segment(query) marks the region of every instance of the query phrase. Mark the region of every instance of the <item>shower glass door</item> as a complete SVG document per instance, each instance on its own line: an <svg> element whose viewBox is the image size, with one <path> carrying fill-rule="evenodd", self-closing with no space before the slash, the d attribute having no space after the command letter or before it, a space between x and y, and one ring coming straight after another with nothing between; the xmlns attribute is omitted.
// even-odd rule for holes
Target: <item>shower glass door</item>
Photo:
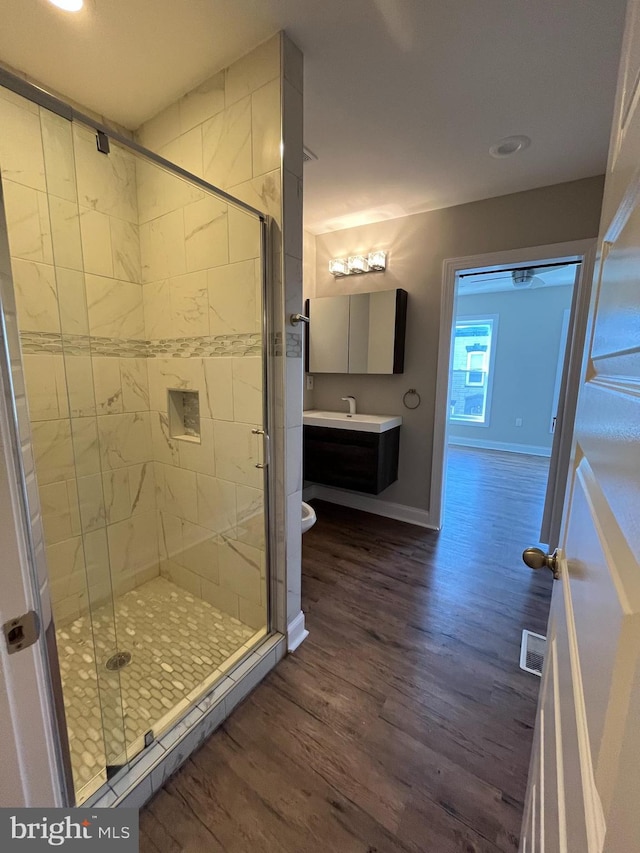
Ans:
<svg viewBox="0 0 640 853"><path fill-rule="evenodd" d="M0 164L32 437L76 795L78 803L179 718L266 634L268 613L265 519L265 442L262 222L256 215L114 141L97 140L94 129L71 122L5 90L0 90Z"/></svg>

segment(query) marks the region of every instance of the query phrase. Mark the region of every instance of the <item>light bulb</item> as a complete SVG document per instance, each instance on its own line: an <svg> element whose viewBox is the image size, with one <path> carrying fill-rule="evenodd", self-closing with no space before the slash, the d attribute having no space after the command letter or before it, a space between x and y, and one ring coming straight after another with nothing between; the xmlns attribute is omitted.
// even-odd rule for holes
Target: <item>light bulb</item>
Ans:
<svg viewBox="0 0 640 853"><path fill-rule="evenodd" d="M348 257L348 265L349 273L354 274L366 273L369 269L368 261L366 257L362 255Z"/></svg>
<svg viewBox="0 0 640 853"><path fill-rule="evenodd" d="M329 270L331 274L337 277L347 275L349 271L348 267L347 260L343 258L336 258L330 260L329 265Z"/></svg>
<svg viewBox="0 0 640 853"><path fill-rule="evenodd" d="M84 0L49 0L53 5L65 11L72 12L76 12L81 10L83 6Z"/></svg>
<svg viewBox="0 0 640 853"><path fill-rule="evenodd" d="M369 254L368 258L368 262L370 269L377 271L382 271L386 269L386 252L382 251L374 251Z"/></svg>

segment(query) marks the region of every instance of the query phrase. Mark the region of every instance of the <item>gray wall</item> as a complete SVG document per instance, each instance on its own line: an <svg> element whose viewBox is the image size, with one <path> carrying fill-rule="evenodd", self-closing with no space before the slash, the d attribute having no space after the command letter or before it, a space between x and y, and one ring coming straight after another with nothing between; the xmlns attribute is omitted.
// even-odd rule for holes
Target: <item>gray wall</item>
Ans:
<svg viewBox="0 0 640 853"><path fill-rule="evenodd" d="M318 296L403 287L409 294L405 374L389 376L316 376L312 399L307 398L307 406L337 411L343 406L340 397L355 394L361 412L401 414L404 419L401 436L399 479L380 495L379 499L422 509L429 509L432 445L443 259L597 237L603 186L603 176L585 179L325 234L316 238L316 272L315 291L307 285L305 296ZM375 248L389 252L388 270L383 273L335 279L328 272L328 260ZM402 407L402 396L408 388L416 388L422 396L422 405L412 413Z"/></svg>
<svg viewBox="0 0 640 853"><path fill-rule="evenodd" d="M497 335L494 339L495 359L491 406L487 426L449 422L449 436L464 441L516 444L551 449L553 435L549 432L554 387L560 349L563 314L571 305L572 285L525 290L459 296L456 306L456 317L498 315ZM522 418L522 427L515 427L515 418Z"/></svg>

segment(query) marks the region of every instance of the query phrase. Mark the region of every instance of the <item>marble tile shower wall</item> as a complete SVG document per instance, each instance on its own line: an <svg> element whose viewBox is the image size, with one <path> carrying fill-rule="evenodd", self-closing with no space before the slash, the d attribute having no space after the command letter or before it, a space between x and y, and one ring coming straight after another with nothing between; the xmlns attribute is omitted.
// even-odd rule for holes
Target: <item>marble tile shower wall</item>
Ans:
<svg viewBox="0 0 640 853"><path fill-rule="evenodd" d="M255 464L261 458L258 442L251 429L262 425L262 364L258 347L226 358L196 357L181 361L159 355L148 362L163 575L256 628L266 623L266 603L262 477ZM146 335L154 347L169 346L172 339L186 337L199 341L259 337L263 325L260 274L260 233L255 219L143 163L138 170L138 195ZM279 34L163 111L136 131L137 141L192 172L281 221L281 38ZM200 400L201 445L170 438L166 401L168 388L197 389Z"/></svg>
<svg viewBox="0 0 640 853"><path fill-rule="evenodd" d="M145 357L107 358L96 353L90 342L98 338L116 343L126 337L142 338L144 333L135 172L134 161L117 151L110 157L96 157L95 136L3 89L0 93L0 163L17 308L54 613L59 624L75 618L88 608L87 578L91 584L93 601L108 596L112 586L121 593L158 573L156 502L150 446L150 420ZM117 372L119 393L115 399L104 382Z"/></svg>
<svg viewBox="0 0 640 853"><path fill-rule="evenodd" d="M164 238L186 246L184 267L173 266L173 276L153 280L157 249L142 240L143 278L149 278L143 285L147 339L159 349L148 362L152 448L155 472L162 575L222 610L257 628L266 623L266 575L264 552L262 472L254 466L262 460L258 438L251 430L262 426L262 392L260 254L259 232L256 220L234 218L235 210L204 197L177 209L176 234L163 227ZM171 436L167 402L170 388L198 392L199 442ZM204 219L196 219L195 232L204 234L204 252L191 255L192 232L182 233L183 224L202 214ZM229 339L247 343L231 351L206 355L206 344ZM178 358L161 350L187 338L193 348L188 358ZM149 190L156 180L164 182L166 177L159 171L145 177L142 186ZM157 220L141 221L141 230L156 228ZM234 246L234 238L243 227L248 234ZM182 187L176 187L175 201L180 201ZM212 266L222 256L226 262Z"/></svg>
<svg viewBox="0 0 640 853"><path fill-rule="evenodd" d="M110 157L97 154L93 134L61 119L4 90L0 92L1 126L12 131L0 134L0 167L2 173L55 617L59 624L87 611L87 576L96 602L113 590L118 595L160 573L252 626L264 625L266 584L258 445L250 429L261 423L259 237L255 220L112 145ZM271 215L278 229L291 222L289 241L274 241L275 284L288 311L302 307L296 230L301 229L302 61L298 50L280 33L145 124L136 135L143 144ZM301 379L301 336L292 330L286 337L287 368L275 382L289 404L280 432L294 458L285 477L292 517L288 525L278 510L278 530L288 535L289 611L299 611L299 447L301 431L296 403ZM169 438L167 388L195 389L200 395L201 445ZM284 159L280 150L282 103L290 106ZM281 199L281 164L284 168L285 199Z"/></svg>
<svg viewBox="0 0 640 853"><path fill-rule="evenodd" d="M60 625L113 593L117 596L163 572L183 587L256 627L264 624L266 609L261 480L253 426L261 424L261 352L260 235L256 221L112 145L109 157L97 153L93 133L28 105L3 100L4 128L28 126L30 167L19 135L6 134L2 162L11 253L54 612ZM201 444L185 443L168 437L167 388L192 388L202 393ZM157 217L152 198L159 197L170 215ZM181 223L173 233L167 221Z"/></svg>

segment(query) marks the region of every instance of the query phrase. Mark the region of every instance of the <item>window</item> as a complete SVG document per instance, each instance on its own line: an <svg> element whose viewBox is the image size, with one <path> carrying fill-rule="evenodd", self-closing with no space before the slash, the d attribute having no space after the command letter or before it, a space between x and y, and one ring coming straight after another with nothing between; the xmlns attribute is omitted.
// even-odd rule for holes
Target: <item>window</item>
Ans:
<svg viewBox="0 0 640 853"><path fill-rule="evenodd" d="M452 357L452 373L450 379L450 397L449 416L451 421L476 425L487 425L489 420L490 400L493 366L493 352L494 336L497 329L497 317L458 317L455 321Z"/></svg>
<svg viewBox="0 0 640 853"><path fill-rule="evenodd" d="M466 382L467 386L481 386L485 384L485 351L472 351L467 353L467 377Z"/></svg>

